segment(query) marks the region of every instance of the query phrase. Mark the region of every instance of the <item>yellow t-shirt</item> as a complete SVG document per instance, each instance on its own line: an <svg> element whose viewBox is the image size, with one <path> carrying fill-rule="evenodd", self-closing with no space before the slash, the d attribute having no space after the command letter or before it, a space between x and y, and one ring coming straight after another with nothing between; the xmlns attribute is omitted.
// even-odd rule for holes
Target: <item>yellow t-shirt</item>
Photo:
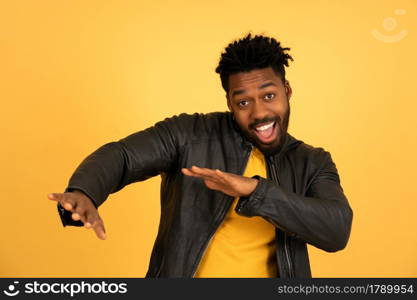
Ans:
<svg viewBox="0 0 417 300"><path fill-rule="evenodd" d="M274 226L262 218L257 216L253 217L246 217L238 215L234 210L239 198L235 198L234 202L231 208L209 244L197 270L195 277L277 277L275 230ZM251 154L243 176L250 177L256 175L266 178L266 164L263 154L255 147Z"/></svg>

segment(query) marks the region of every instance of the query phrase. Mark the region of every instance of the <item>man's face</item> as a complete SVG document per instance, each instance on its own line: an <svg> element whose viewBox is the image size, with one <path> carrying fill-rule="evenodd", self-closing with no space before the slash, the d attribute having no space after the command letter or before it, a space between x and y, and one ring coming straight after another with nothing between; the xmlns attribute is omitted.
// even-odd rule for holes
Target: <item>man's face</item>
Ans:
<svg viewBox="0 0 417 300"><path fill-rule="evenodd" d="M282 143L286 133L288 126L290 112L289 101L292 91L287 80L284 84L280 77L275 73L271 67L254 70L248 72L243 72L234 74L229 76L229 90L227 96L228 107L233 114L237 123L247 138L258 148L265 154L272 154L278 150Z"/></svg>

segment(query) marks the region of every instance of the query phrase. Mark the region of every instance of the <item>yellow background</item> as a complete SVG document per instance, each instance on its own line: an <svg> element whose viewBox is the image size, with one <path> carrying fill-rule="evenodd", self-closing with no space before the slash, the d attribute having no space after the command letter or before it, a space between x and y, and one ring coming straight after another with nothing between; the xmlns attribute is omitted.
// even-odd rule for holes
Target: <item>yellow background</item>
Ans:
<svg viewBox="0 0 417 300"><path fill-rule="evenodd" d="M145 275L159 220L159 178L131 185L110 197L99 210L106 224L108 240L98 240L92 232L82 228L63 228L58 217L55 204L46 198L47 193L63 191L71 174L84 157L103 144L145 128L166 117L183 112L207 112L228 110L218 75L214 72L221 52L229 42L250 32L274 36L289 48L294 60L286 72L293 89L292 110L289 130L295 137L315 146L323 147L331 152L339 171L344 189L354 211L354 219L350 241L346 250L331 254L309 246L313 277L417 277L417 269L416 134L417 0L373 1L132 1L55 1L1 1L0 5L0 64L1 134L0 277L47 277L63 276L140 277ZM385 43L371 36L372 29L391 35L407 29L408 35L397 43ZM383 29L382 22L387 17L394 17L398 26L391 31ZM406 15L395 15L395 9L405 9Z"/></svg>

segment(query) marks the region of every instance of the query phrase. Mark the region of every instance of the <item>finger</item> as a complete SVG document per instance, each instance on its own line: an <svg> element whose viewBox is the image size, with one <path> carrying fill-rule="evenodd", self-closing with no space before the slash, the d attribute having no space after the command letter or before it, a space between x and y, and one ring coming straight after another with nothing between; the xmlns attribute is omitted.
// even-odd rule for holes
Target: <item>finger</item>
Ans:
<svg viewBox="0 0 417 300"><path fill-rule="evenodd" d="M92 228L94 223L101 217L99 217L97 212L91 212L87 211L86 214L86 223L85 221L84 226L88 229Z"/></svg>
<svg viewBox="0 0 417 300"><path fill-rule="evenodd" d="M72 219L76 221L80 220L84 223L86 222L85 213L85 211L78 209L76 211L72 213Z"/></svg>
<svg viewBox="0 0 417 300"><path fill-rule="evenodd" d="M182 168L181 170L183 174L187 175L188 176L195 176L196 174L189 169L187 168Z"/></svg>
<svg viewBox="0 0 417 300"><path fill-rule="evenodd" d="M88 229L93 228L95 232L97 237L104 240L105 238L106 240L106 236L104 224L98 213L94 213L90 214L87 214L86 218L85 227Z"/></svg>
<svg viewBox="0 0 417 300"><path fill-rule="evenodd" d="M223 180L227 181L231 178L227 175L227 173L220 171L222 170L216 169L215 172L218 178L222 179Z"/></svg>
<svg viewBox="0 0 417 300"><path fill-rule="evenodd" d="M216 174L221 177L224 177L225 175L225 173L224 173L220 170L219 169L215 169Z"/></svg>
<svg viewBox="0 0 417 300"><path fill-rule="evenodd" d="M207 179L210 179L219 183L223 182L226 174L217 169L213 170L214 169L199 168L197 169L195 169L197 173Z"/></svg>
<svg viewBox="0 0 417 300"><path fill-rule="evenodd" d="M97 237L103 240L107 239L106 238L106 235L104 225L101 219L100 220L96 222L93 226L93 228L95 232Z"/></svg>
<svg viewBox="0 0 417 300"><path fill-rule="evenodd" d="M58 201L64 209L71 211L76 208L76 202L66 193L52 193L48 195L48 198L55 201Z"/></svg>
<svg viewBox="0 0 417 300"><path fill-rule="evenodd" d="M206 174L198 174L191 172L189 176L196 177L194 178L199 178L203 180L209 180L211 181L220 183L220 178L210 175Z"/></svg>
<svg viewBox="0 0 417 300"><path fill-rule="evenodd" d="M205 179L207 180L204 180L205 185L209 188L213 190L221 190L221 185L218 183L209 179Z"/></svg>
<svg viewBox="0 0 417 300"><path fill-rule="evenodd" d="M55 197L54 193L51 193L47 195L47 198L54 201L58 201L59 200Z"/></svg>
<svg viewBox="0 0 417 300"><path fill-rule="evenodd" d="M196 174L208 177L214 179L219 179L219 177L215 170L206 168L201 168L194 166L192 166L192 172L196 173Z"/></svg>
<svg viewBox="0 0 417 300"><path fill-rule="evenodd" d="M79 214L75 213L72 213L71 218L72 216L72 219L76 221L80 220L80 218Z"/></svg>
<svg viewBox="0 0 417 300"><path fill-rule="evenodd" d="M189 169L185 168L182 169L183 174L185 174L185 175L194 177L199 178L203 178L208 176L206 175L197 173Z"/></svg>
<svg viewBox="0 0 417 300"><path fill-rule="evenodd" d="M215 170L207 168L201 168L196 166L192 166L191 169L193 171L200 174L215 174Z"/></svg>
<svg viewBox="0 0 417 300"><path fill-rule="evenodd" d="M77 202L75 210L73 212L73 219L74 217L76 218L84 223L87 221L87 212L92 208L90 208L85 201L81 201L81 200Z"/></svg>

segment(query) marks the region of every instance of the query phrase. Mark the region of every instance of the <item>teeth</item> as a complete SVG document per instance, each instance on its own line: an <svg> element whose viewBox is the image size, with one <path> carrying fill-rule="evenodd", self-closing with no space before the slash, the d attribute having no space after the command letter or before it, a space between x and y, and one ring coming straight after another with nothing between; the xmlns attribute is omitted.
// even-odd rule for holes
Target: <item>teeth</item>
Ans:
<svg viewBox="0 0 417 300"><path fill-rule="evenodd" d="M262 126L256 128L257 131L264 131L270 128L274 125L275 122L273 122L266 125Z"/></svg>

